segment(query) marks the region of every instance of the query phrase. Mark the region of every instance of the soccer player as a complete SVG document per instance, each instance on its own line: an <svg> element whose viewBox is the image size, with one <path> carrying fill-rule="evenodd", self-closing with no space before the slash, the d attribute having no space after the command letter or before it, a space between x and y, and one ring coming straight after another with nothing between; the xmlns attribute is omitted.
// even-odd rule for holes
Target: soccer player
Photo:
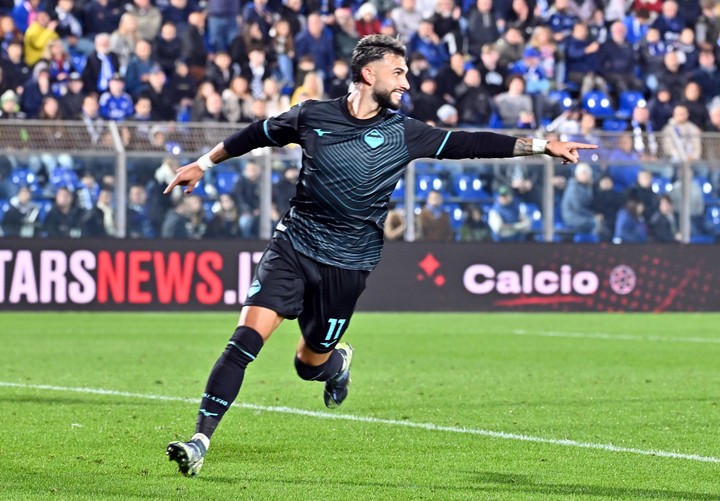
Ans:
<svg viewBox="0 0 720 501"><path fill-rule="evenodd" d="M303 147L302 167L296 193L289 210L278 225L259 264L234 333L211 372L201 402L194 435L189 442L171 442L166 449L170 459L177 462L182 473L191 477L200 471L214 431L240 390L247 365L255 360L267 340L284 319L298 319L302 334L296 351L295 369L303 380L324 382L324 403L329 408L340 406L348 395L353 348L340 340L348 328L357 300L364 289L367 276L379 263L383 242L383 225L387 214L390 195L409 162L418 158L492 158L547 154L575 164L579 158L578 150L596 148L596 145L520 138L488 132L446 131L396 113L404 93L409 89L405 48L400 41L384 35L368 35L359 41L352 56L351 67L354 88L348 96L326 101L307 101L277 116L254 123L232 135L197 160L180 168L165 192L182 185L189 194L208 169L221 162L247 153L256 148L297 143Z"/></svg>

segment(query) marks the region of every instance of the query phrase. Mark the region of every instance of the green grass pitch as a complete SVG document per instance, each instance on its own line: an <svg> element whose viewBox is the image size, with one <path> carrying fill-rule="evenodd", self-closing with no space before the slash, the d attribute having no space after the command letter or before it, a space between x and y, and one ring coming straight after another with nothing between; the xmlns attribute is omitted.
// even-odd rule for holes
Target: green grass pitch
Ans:
<svg viewBox="0 0 720 501"><path fill-rule="evenodd" d="M215 436L200 477L183 478L163 454L167 442L192 435L198 400L208 373L235 326L236 314L176 314L4 313L0 315L0 500L75 499L429 500L582 499L720 499L720 315L710 314L616 315L566 314L356 314L345 338L356 347L350 396L342 408L332 412L322 406L322 384L303 382L296 377L292 362L299 331L295 322L284 323L249 369L237 406L230 410Z"/></svg>

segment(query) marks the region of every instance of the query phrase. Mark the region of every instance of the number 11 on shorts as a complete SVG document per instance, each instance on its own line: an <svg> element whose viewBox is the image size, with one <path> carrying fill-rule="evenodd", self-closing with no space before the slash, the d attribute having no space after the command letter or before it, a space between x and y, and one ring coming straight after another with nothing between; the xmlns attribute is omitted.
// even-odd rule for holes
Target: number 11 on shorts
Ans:
<svg viewBox="0 0 720 501"><path fill-rule="evenodd" d="M342 332L344 326L346 322L346 319L341 319L331 318L328 320L329 326L328 331L325 340L328 344L328 345L337 340L340 336Z"/></svg>

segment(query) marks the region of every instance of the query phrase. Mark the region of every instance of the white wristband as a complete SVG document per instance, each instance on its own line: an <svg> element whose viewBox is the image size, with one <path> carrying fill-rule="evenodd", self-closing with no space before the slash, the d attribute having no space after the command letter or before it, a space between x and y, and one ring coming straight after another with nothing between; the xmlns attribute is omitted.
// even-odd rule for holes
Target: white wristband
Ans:
<svg viewBox="0 0 720 501"><path fill-rule="evenodd" d="M197 164L202 171L204 172L213 167L217 164L210 159L209 153L202 156L197 160Z"/></svg>
<svg viewBox="0 0 720 501"><path fill-rule="evenodd" d="M532 139L532 150L533 154L544 154L545 152L548 141L547 140L537 139Z"/></svg>

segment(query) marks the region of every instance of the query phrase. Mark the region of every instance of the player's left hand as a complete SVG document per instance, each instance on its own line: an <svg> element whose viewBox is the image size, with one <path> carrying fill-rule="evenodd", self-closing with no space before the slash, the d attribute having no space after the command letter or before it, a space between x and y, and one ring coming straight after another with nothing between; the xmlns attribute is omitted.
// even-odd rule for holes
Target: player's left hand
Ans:
<svg viewBox="0 0 720 501"><path fill-rule="evenodd" d="M576 164L579 160L579 150L584 149L597 149L598 145L574 142L549 141L546 146L546 153L551 156L561 158L563 159L563 163L571 163Z"/></svg>

